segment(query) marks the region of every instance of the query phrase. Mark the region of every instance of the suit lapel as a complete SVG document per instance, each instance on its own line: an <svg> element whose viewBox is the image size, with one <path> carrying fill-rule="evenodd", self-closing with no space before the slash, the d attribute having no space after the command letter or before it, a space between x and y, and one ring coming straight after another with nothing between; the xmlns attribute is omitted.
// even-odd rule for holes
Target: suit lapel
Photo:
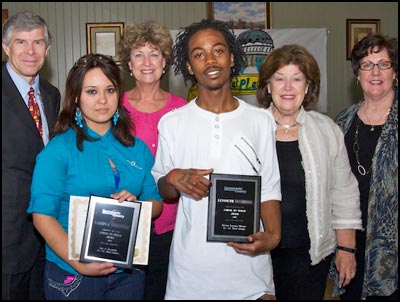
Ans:
<svg viewBox="0 0 400 302"><path fill-rule="evenodd" d="M46 89L46 86L42 84L42 80L39 83L40 86L41 98L48 126L50 131L52 130L57 120L58 116L58 112L59 108L57 107L58 101L57 103L58 98L57 94L52 93L49 89Z"/></svg>
<svg viewBox="0 0 400 302"><path fill-rule="evenodd" d="M4 106L8 107L10 114L13 114L16 118L20 120L22 125L27 128L27 131L34 133L41 139L39 133L26 105L24 100L11 78L4 64L3 66L2 75L2 82L3 80L5 85L3 88L3 94L2 101Z"/></svg>

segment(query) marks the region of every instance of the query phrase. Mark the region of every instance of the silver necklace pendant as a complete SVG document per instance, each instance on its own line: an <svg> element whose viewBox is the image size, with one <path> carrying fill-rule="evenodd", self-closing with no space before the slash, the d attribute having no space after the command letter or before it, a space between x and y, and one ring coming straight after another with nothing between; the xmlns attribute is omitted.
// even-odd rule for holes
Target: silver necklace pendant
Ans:
<svg viewBox="0 0 400 302"><path fill-rule="evenodd" d="M385 111L383 115L382 114L378 120L376 120L377 123L382 119L385 114L388 115L389 115L391 109L390 107L386 110L388 111ZM371 122L369 118L368 117L365 107L365 100L363 104L364 105L363 108L364 113L367 120L370 125L371 123ZM374 130L375 125L372 124L370 130L372 133L375 129Z"/></svg>
<svg viewBox="0 0 400 302"><path fill-rule="evenodd" d="M365 169L363 165L361 165L359 158L359 148L358 138L359 126L361 122L362 121L358 118L357 124L356 127L354 140L353 149L356 158L357 164L357 169L360 175L364 176L368 174L370 171L372 166L372 162L368 171ZM374 126L371 127L370 131L374 131Z"/></svg>
<svg viewBox="0 0 400 302"><path fill-rule="evenodd" d="M295 124L289 125L281 124L281 123L275 120L276 124L283 128L285 133L287 134L289 132L290 128L297 126L297 122L293 123Z"/></svg>
<svg viewBox="0 0 400 302"><path fill-rule="evenodd" d="M360 172L360 175L364 176L366 175L366 171L364 167L360 164L359 163L357 167L359 174Z"/></svg>

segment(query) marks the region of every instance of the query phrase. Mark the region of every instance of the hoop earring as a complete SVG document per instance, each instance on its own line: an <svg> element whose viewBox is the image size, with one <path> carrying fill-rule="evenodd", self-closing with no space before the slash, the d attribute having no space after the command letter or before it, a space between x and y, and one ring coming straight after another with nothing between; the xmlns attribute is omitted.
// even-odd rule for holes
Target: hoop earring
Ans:
<svg viewBox="0 0 400 302"><path fill-rule="evenodd" d="M120 115L119 116L118 108L117 110L113 116L113 123L115 127L117 123Z"/></svg>
<svg viewBox="0 0 400 302"><path fill-rule="evenodd" d="M82 118L82 114L78 106L76 109L75 116L75 120L77 125L81 128L83 128Z"/></svg>

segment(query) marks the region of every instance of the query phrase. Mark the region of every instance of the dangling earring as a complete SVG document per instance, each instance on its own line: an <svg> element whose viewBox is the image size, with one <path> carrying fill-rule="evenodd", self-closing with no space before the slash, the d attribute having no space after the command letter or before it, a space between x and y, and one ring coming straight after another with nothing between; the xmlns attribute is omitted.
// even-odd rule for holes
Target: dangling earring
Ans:
<svg viewBox="0 0 400 302"><path fill-rule="evenodd" d="M165 70L163 68L162 74L165 74Z"/></svg>
<svg viewBox="0 0 400 302"><path fill-rule="evenodd" d="M131 70L130 72L130 76L132 77L133 76L133 72Z"/></svg>
<svg viewBox="0 0 400 302"><path fill-rule="evenodd" d="M76 109L75 118L76 124L81 128L83 128L82 118L82 114L78 106Z"/></svg>
<svg viewBox="0 0 400 302"><path fill-rule="evenodd" d="M117 123L119 118L119 114L118 109L117 110L113 116L113 121L115 127Z"/></svg>

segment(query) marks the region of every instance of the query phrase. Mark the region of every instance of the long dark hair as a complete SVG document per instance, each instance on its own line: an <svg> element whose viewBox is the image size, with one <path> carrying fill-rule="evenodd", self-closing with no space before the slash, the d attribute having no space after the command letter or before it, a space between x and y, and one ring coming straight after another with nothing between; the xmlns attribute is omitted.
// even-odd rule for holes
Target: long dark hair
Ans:
<svg viewBox="0 0 400 302"><path fill-rule="evenodd" d="M65 98L63 104L63 108L60 114L51 137L64 132L71 127L77 134L77 146L79 150L83 151L83 140L93 141L94 139L90 137L85 133L84 128L80 128L75 121L76 110L80 104L80 99L85 75L91 70L98 67L111 82L112 82L116 89L118 97L118 104L117 109L119 113L119 118L116 125L112 124L112 133L121 144L128 146L134 146L134 138L130 132L130 128L133 127L132 122L122 104L122 99L123 87L120 69L112 59L106 56L99 54L89 54L81 57L74 65L69 72L66 82L66 87Z"/></svg>

